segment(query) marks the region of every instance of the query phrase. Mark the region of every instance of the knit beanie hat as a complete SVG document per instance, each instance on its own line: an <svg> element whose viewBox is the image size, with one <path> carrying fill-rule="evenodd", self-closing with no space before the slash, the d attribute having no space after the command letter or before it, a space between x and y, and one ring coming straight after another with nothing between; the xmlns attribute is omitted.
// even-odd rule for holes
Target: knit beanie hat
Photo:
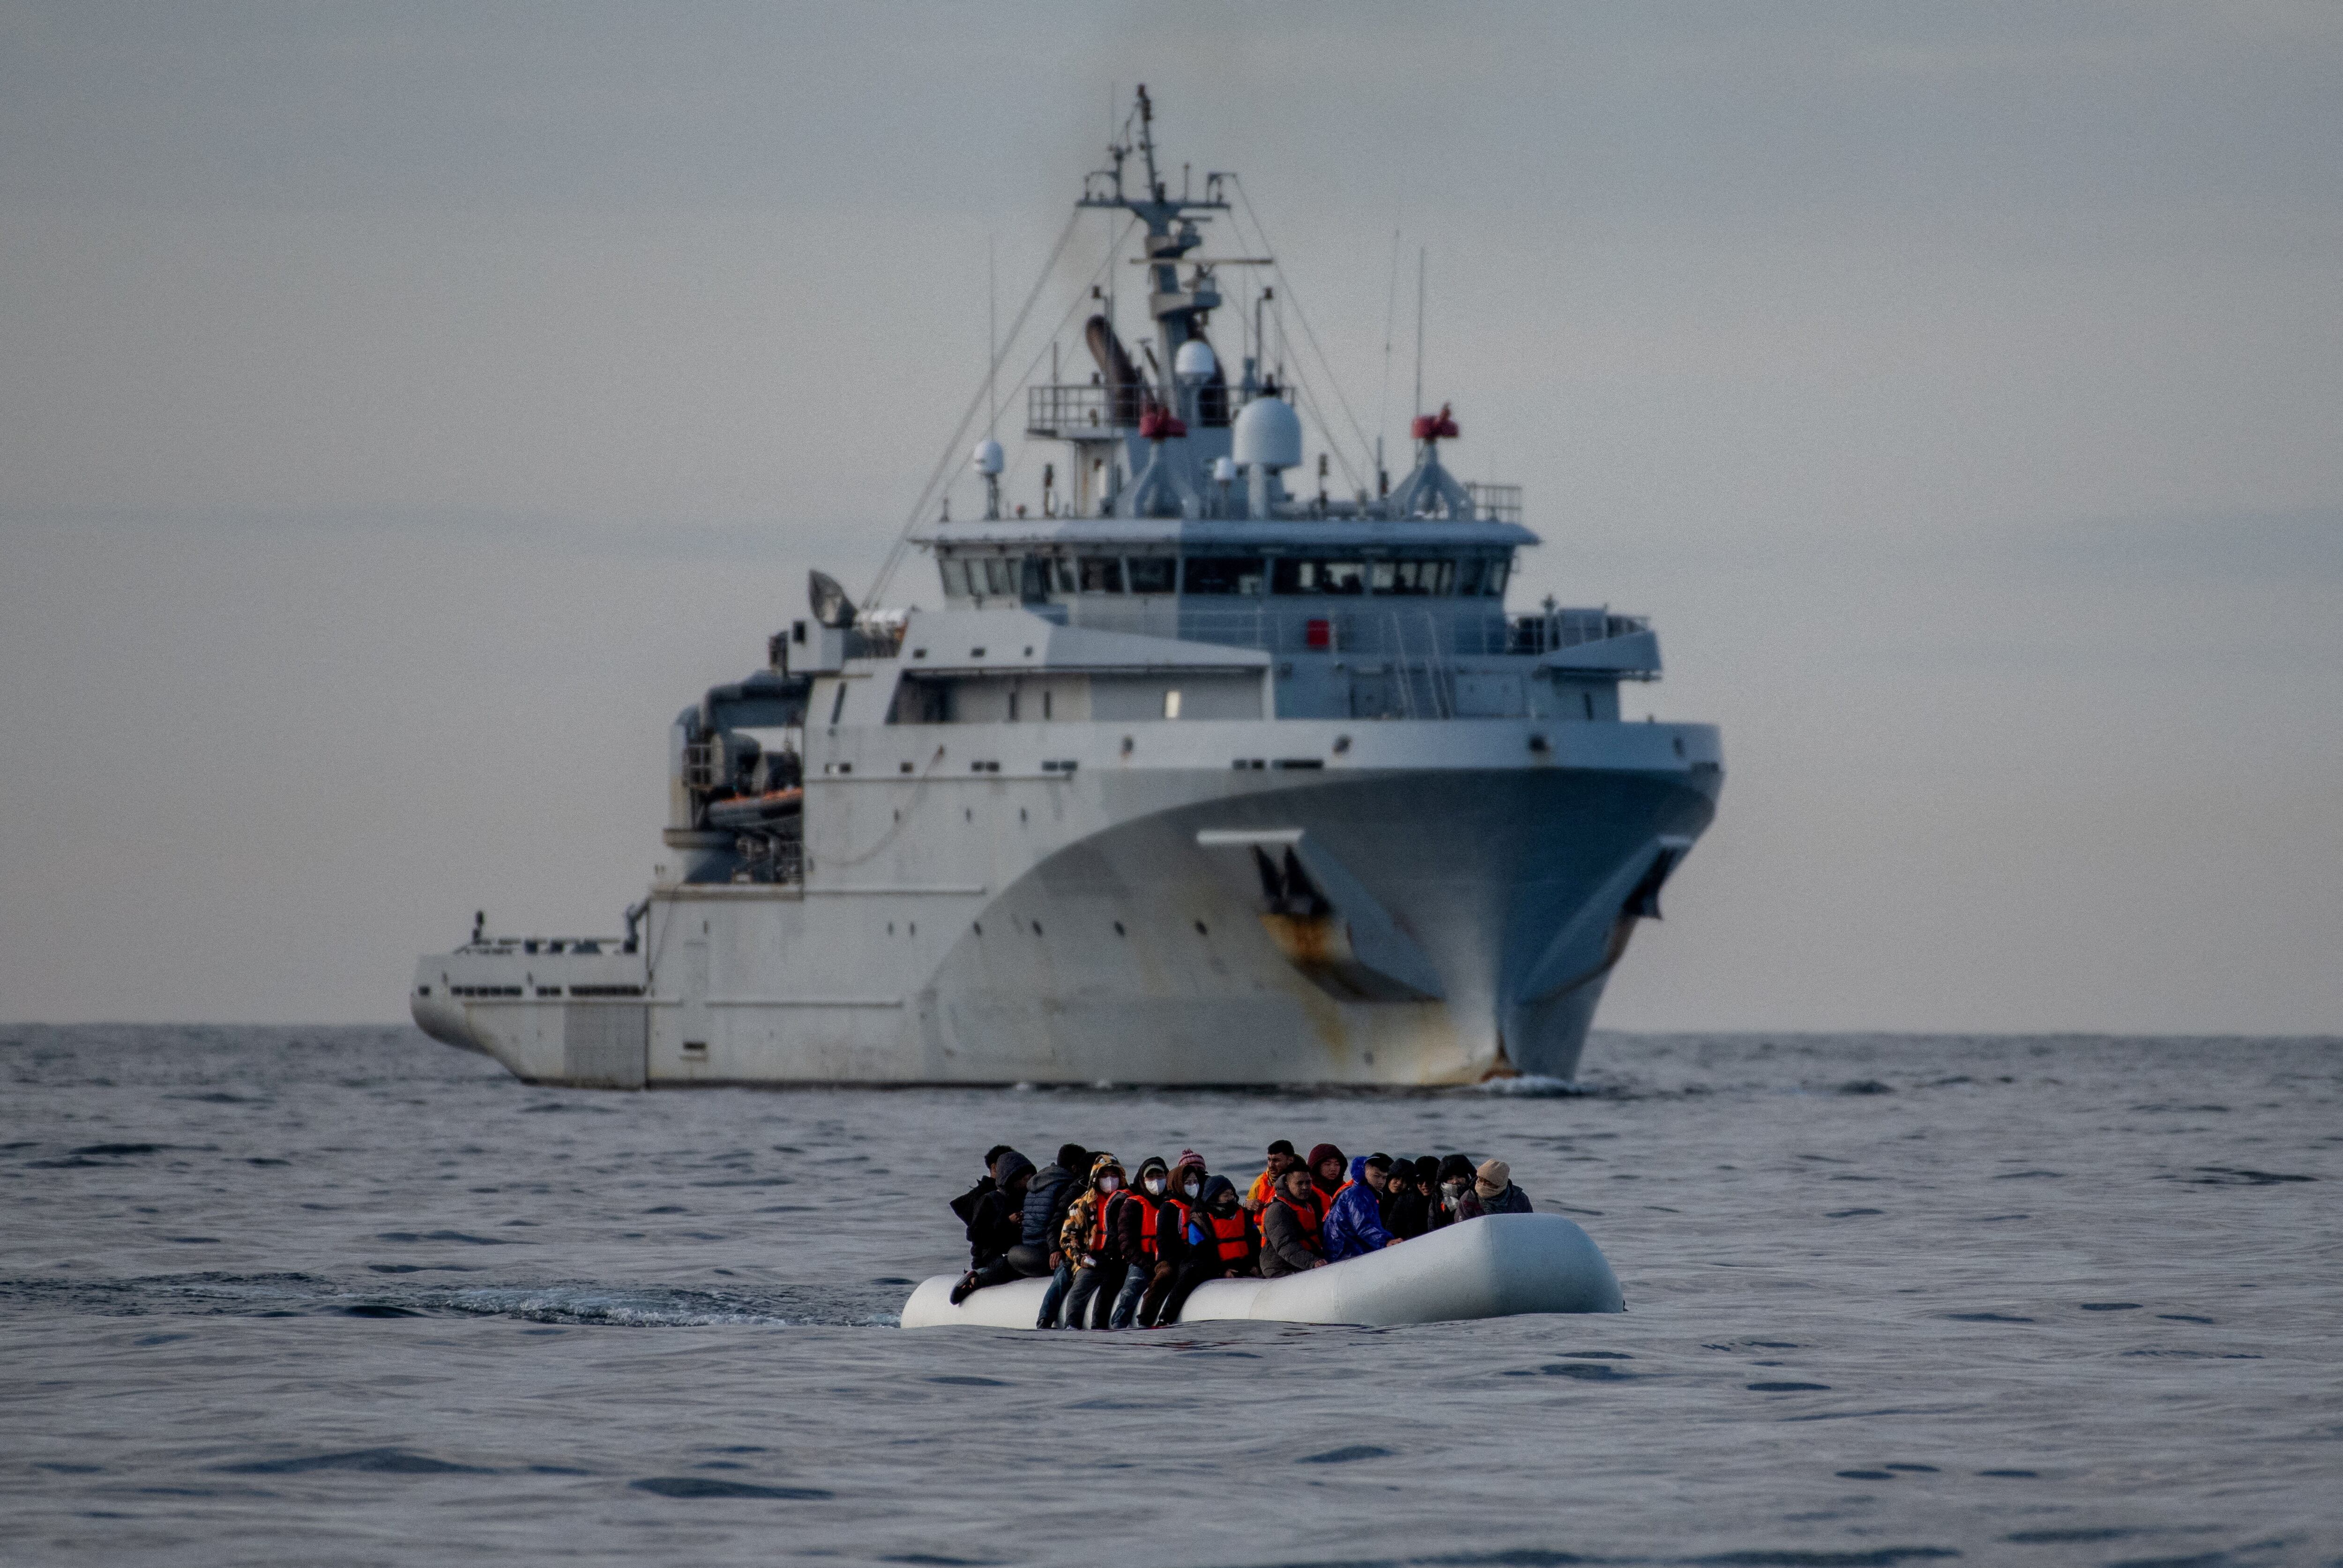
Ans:
<svg viewBox="0 0 2343 1568"><path fill-rule="evenodd" d="M1503 1194L1510 1184L1510 1165L1502 1160L1491 1159L1478 1168L1475 1191L1483 1198L1494 1198Z"/></svg>
<svg viewBox="0 0 2343 1568"><path fill-rule="evenodd" d="M1341 1162L1344 1162L1344 1156L1338 1147L1329 1142L1322 1142L1313 1146L1309 1154L1306 1163L1309 1169L1314 1172L1317 1167L1329 1159Z"/></svg>

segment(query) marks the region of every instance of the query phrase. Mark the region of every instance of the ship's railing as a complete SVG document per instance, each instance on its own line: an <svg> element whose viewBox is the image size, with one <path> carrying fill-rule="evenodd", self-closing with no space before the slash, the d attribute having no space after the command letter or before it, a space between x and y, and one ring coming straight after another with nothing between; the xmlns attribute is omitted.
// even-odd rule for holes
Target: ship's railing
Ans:
<svg viewBox="0 0 2343 1568"><path fill-rule="evenodd" d="M1478 519L1519 524L1523 520L1523 487L1518 485L1466 482L1464 487Z"/></svg>
<svg viewBox="0 0 2343 1568"><path fill-rule="evenodd" d="M547 955L553 954L596 955L618 954L634 950L621 936L583 937L543 937L490 936L475 938L455 950L461 953L488 955Z"/></svg>
<svg viewBox="0 0 2343 1568"><path fill-rule="evenodd" d="M1649 618L1617 615L1604 608L1556 608L1537 615L1515 618L1505 629L1505 647L1500 650L1508 653L1535 655L1636 634L1649 629Z"/></svg>
<svg viewBox="0 0 2343 1568"><path fill-rule="evenodd" d="M1028 388L1027 435L1051 438L1066 438L1092 434L1104 437L1118 429L1136 427L1142 409L1142 390L1135 386L1111 390L1101 385L1044 384Z"/></svg>
<svg viewBox="0 0 2343 1568"><path fill-rule="evenodd" d="M1143 409L1153 396L1151 389L1136 384L1113 390L1099 384L1049 383L1028 388L1027 436L1061 439L1101 438L1138 427ZM1198 395L1197 410L1200 422L1207 426L1224 426L1252 396L1240 387L1206 387Z"/></svg>
<svg viewBox="0 0 2343 1568"><path fill-rule="evenodd" d="M1189 640L1259 648L1272 653L1345 652L1408 658L1542 654L1648 630L1648 618L1614 614L1604 608L1564 608L1507 619L1498 612L1464 616L1438 614L1417 602L1372 598L1340 610L1329 606L1318 613L1296 613L1288 601L1257 601L1253 608L1197 608L1192 600L1182 605L1177 633Z"/></svg>

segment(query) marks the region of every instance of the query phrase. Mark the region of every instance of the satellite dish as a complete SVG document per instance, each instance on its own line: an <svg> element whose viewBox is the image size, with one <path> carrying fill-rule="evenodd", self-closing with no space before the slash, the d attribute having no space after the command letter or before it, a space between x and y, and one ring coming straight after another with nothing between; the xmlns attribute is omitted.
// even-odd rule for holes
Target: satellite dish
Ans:
<svg viewBox="0 0 2343 1568"><path fill-rule="evenodd" d="M814 570L809 573L809 606L814 618L822 626L833 628L844 628L853 626L856 615L856 608L839 582L821 571Z"/></svg>

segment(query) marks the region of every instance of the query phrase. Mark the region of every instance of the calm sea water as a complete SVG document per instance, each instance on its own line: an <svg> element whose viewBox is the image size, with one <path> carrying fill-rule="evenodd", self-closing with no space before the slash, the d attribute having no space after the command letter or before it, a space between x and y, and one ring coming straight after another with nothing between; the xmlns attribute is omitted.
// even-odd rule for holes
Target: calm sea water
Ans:
<svg viewBox="0 0 2343 1568"><path fill-rule="evenodd" d="M2343 1552L2342 1041L1598 1036L1580 1095L887 1091L605 1093L534 1089L407 1030L14 1028L0 1043L0 1561L46 1563L845 1562L1286 1564L2333 1563ZM997 1139L1040 1157L1071 1138L1132 1158L1192 1146L1233 1171L1275 1135L1349 1149L1503 1155L1540 1207L1575 1215L1613 1260L1631 1312L1379 1331L1265 1325L1109 1335L899 1330L891 1321L911 1282L961 1258L946 1201Z"/></svg>

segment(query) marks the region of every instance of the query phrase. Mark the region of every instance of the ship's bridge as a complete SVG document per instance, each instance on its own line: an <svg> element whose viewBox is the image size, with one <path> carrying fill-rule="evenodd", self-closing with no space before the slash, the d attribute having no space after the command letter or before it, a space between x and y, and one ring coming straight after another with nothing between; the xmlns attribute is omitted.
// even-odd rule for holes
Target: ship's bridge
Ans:
<svg viewBox="0 0 2343 1568"><path fill-rule="evenodd" d="M1293 521L1084 518L941 524L919 540L935 555L949 609L1020 608L1062 625L1295 653L1353 653L1416 658L1533 653L1642 628L1584 624L1585 612L1572 611L1565 629L1545 630L1552 615L1509 620L1503 599L1517 548L1539 542L1534 533L1512 522L1358 519ZM1627 618L1590 612L1605 623Z"/></svg>

